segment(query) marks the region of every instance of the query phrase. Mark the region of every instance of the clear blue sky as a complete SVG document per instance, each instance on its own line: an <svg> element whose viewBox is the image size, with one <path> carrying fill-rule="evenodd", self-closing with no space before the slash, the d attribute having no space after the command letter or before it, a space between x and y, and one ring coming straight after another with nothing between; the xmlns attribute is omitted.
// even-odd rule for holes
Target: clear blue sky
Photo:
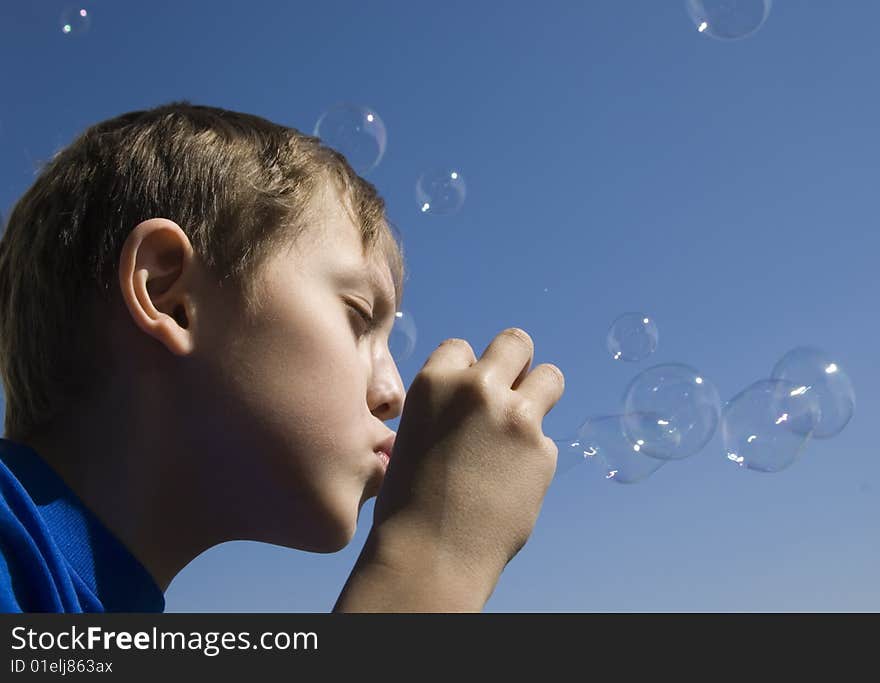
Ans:
<svg viewBox="0 0 880 683"><path fill-rule="evenodd" d="M370 105L382 116L389 132L386 156L368 178L379 187L405 240L411 274L404 304L417 320L419 336L414 356L400 367L406 385L435 345L448 336L466 337L479 354L498 331L514 324L532 333L538 362L554 362L566 372L566 395L544 421L545 434L561 438L590 414L614 412L629 379L654 362L688 362L714 380L725 400L769 372L786 349L806 343L830 349L852 377L857 391L856 416L837 439L811 443L801 461L777 475L742 470L725 460L718 435L700 456L665 466L640 485L616 485L583 465L551 487L531 540L504 571L487 611L880 610L880 465L874 431L878 414L878 180L880 176L878 3L777 0L764 28L746 40L724 43L696 33L681 0L503 2L153 2L87 1L94 23L80 40L61 35L57 19L65 3L19 1L0 8L3 97L0 101L0 207L5 212L33 180L33 165L89 125L120 113L180 98L254 113L310 133L321 112L340 100ZM365 506L354 543L337 555L316 555L253 542L226 543L199 556L174 580L166 594L167 611L326 611L331 608L364 540L372 517L372 502ZM607 326L629 309L649 312L659 324L660 348L646 363L615 364L603 348ZM443 163L459 166L469 185L462 212L448 217L420 215L413 186L421 170Z"/></svg>

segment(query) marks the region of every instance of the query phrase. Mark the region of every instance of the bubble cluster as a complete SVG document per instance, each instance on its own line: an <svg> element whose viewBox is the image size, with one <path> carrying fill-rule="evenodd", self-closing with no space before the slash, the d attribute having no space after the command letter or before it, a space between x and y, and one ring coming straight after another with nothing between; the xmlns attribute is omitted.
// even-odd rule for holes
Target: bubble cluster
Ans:
<svg viewBox="0 0 880 683"><path fill-rule="evenodd" d="M738 466L758 472L771 473L780 472L797 462L811 438L829 438L839 433L850 421L854 413L855 393L851 380L839 360L819 349L805 346L792 349L773 368L772 377L756 381L738 393L721 407L715 387L702 373L684 364L657 365L638 374L625 390L621 414L589 417L572 437L555 441L559 449L557 477L585 459L602 462L607 477L626 483L641 481L667 461L683 459L699 453L709 443L719 423L725 458Z"/></svg>
<svg viewBox="0 0 880 683"><path fill-rule="evenodd" d="M658 342L658 331L655 321L645 313L637 312L631 312L620 315L611 325L606 336L606 346L613 360L635 362L643 360L655 352Z"/></svg>
<svg viewBox="0 0 880 683"><path fill-rule="evenodd" d="M327 145L343 154L352 168L360 175L366 174L378 165L385 153L387 142L387 133L384 123L376 111L369 107L347 103L342 103L327 110L318 120L314 129L314 135L318 137Z"/></svg>
<svg viewBox="0 0 880 683"><path fill-rule="evenodd" d="M466 184L460 169L443 167L430 170L420 174L416 184L416 198L421 213L442 215L456 213L463 205L466 195Z"/></svg>

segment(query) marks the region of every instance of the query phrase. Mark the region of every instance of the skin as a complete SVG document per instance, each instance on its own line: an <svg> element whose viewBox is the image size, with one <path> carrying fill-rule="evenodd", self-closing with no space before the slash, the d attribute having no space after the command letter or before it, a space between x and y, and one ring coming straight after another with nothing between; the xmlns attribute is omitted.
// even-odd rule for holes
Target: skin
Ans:
<svg viewBox="0 0 880 683"><path fill-rule="evenodd" d="M361 505L379 492L385 469L375 450L393 432L384 422L401 414L406 392L387 345L396 307L391 272L378 254L364 254L361 235L329 184L313 203L311 224L290 251L274 254L264 273L265 308L251 320L237 294L217 286L199 261L183 229L168 218L150 218L135 227L125 243L119 265L120 306L106 314L113 344L112 379L105 392L72 411L50 431L28 442L145 567L164 593L178 572L205 550L226 541L247 539L316 552L333 552L347 545L355 533ZM376 317L380 326L363 334L365 324L353 306Z"/></svg>

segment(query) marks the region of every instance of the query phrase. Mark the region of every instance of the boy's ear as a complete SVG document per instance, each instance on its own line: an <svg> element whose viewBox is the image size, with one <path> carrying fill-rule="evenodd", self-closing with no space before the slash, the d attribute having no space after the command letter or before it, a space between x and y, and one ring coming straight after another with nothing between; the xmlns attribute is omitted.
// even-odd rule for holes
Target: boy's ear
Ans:
<svg viewBox="0 0 880 683"><path fill-rule="evenodd" d="M189 238L173 220L153 217L137 225L128 236L120 254L119 277L121 296L134 322L140 329L160 342L176 355L187 355L192 352L194 343L195 307L191 294L197 264Z"/></svg>

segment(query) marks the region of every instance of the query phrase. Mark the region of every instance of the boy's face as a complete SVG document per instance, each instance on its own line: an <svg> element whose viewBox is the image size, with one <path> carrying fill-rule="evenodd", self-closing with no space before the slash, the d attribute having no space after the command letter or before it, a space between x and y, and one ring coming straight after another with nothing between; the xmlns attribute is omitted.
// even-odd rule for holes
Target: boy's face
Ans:
<svg viewBox="0 0 880 683"><path fill-rule="evenodd" d="M361 235L332 190L316 199L316 217L289 252L276 254L266 265L263 294L265 303L257 320L247 320L221 307L210 306L201 314L206 318L198 374L200 398L206 399L214 413L196 439L215 447L217 458L207 484L236 497L225 502L224 509L247 507L246 521L227 520L239 537L320 552L332 552L346 545L354 534L361 505L378 493L386 467L375 451L394 433L383 422L401 415L405 391L387 344L396 308L392 275L379 250L365 257ZM357 309L376 317L377 328L368 331Z"/></svg>

